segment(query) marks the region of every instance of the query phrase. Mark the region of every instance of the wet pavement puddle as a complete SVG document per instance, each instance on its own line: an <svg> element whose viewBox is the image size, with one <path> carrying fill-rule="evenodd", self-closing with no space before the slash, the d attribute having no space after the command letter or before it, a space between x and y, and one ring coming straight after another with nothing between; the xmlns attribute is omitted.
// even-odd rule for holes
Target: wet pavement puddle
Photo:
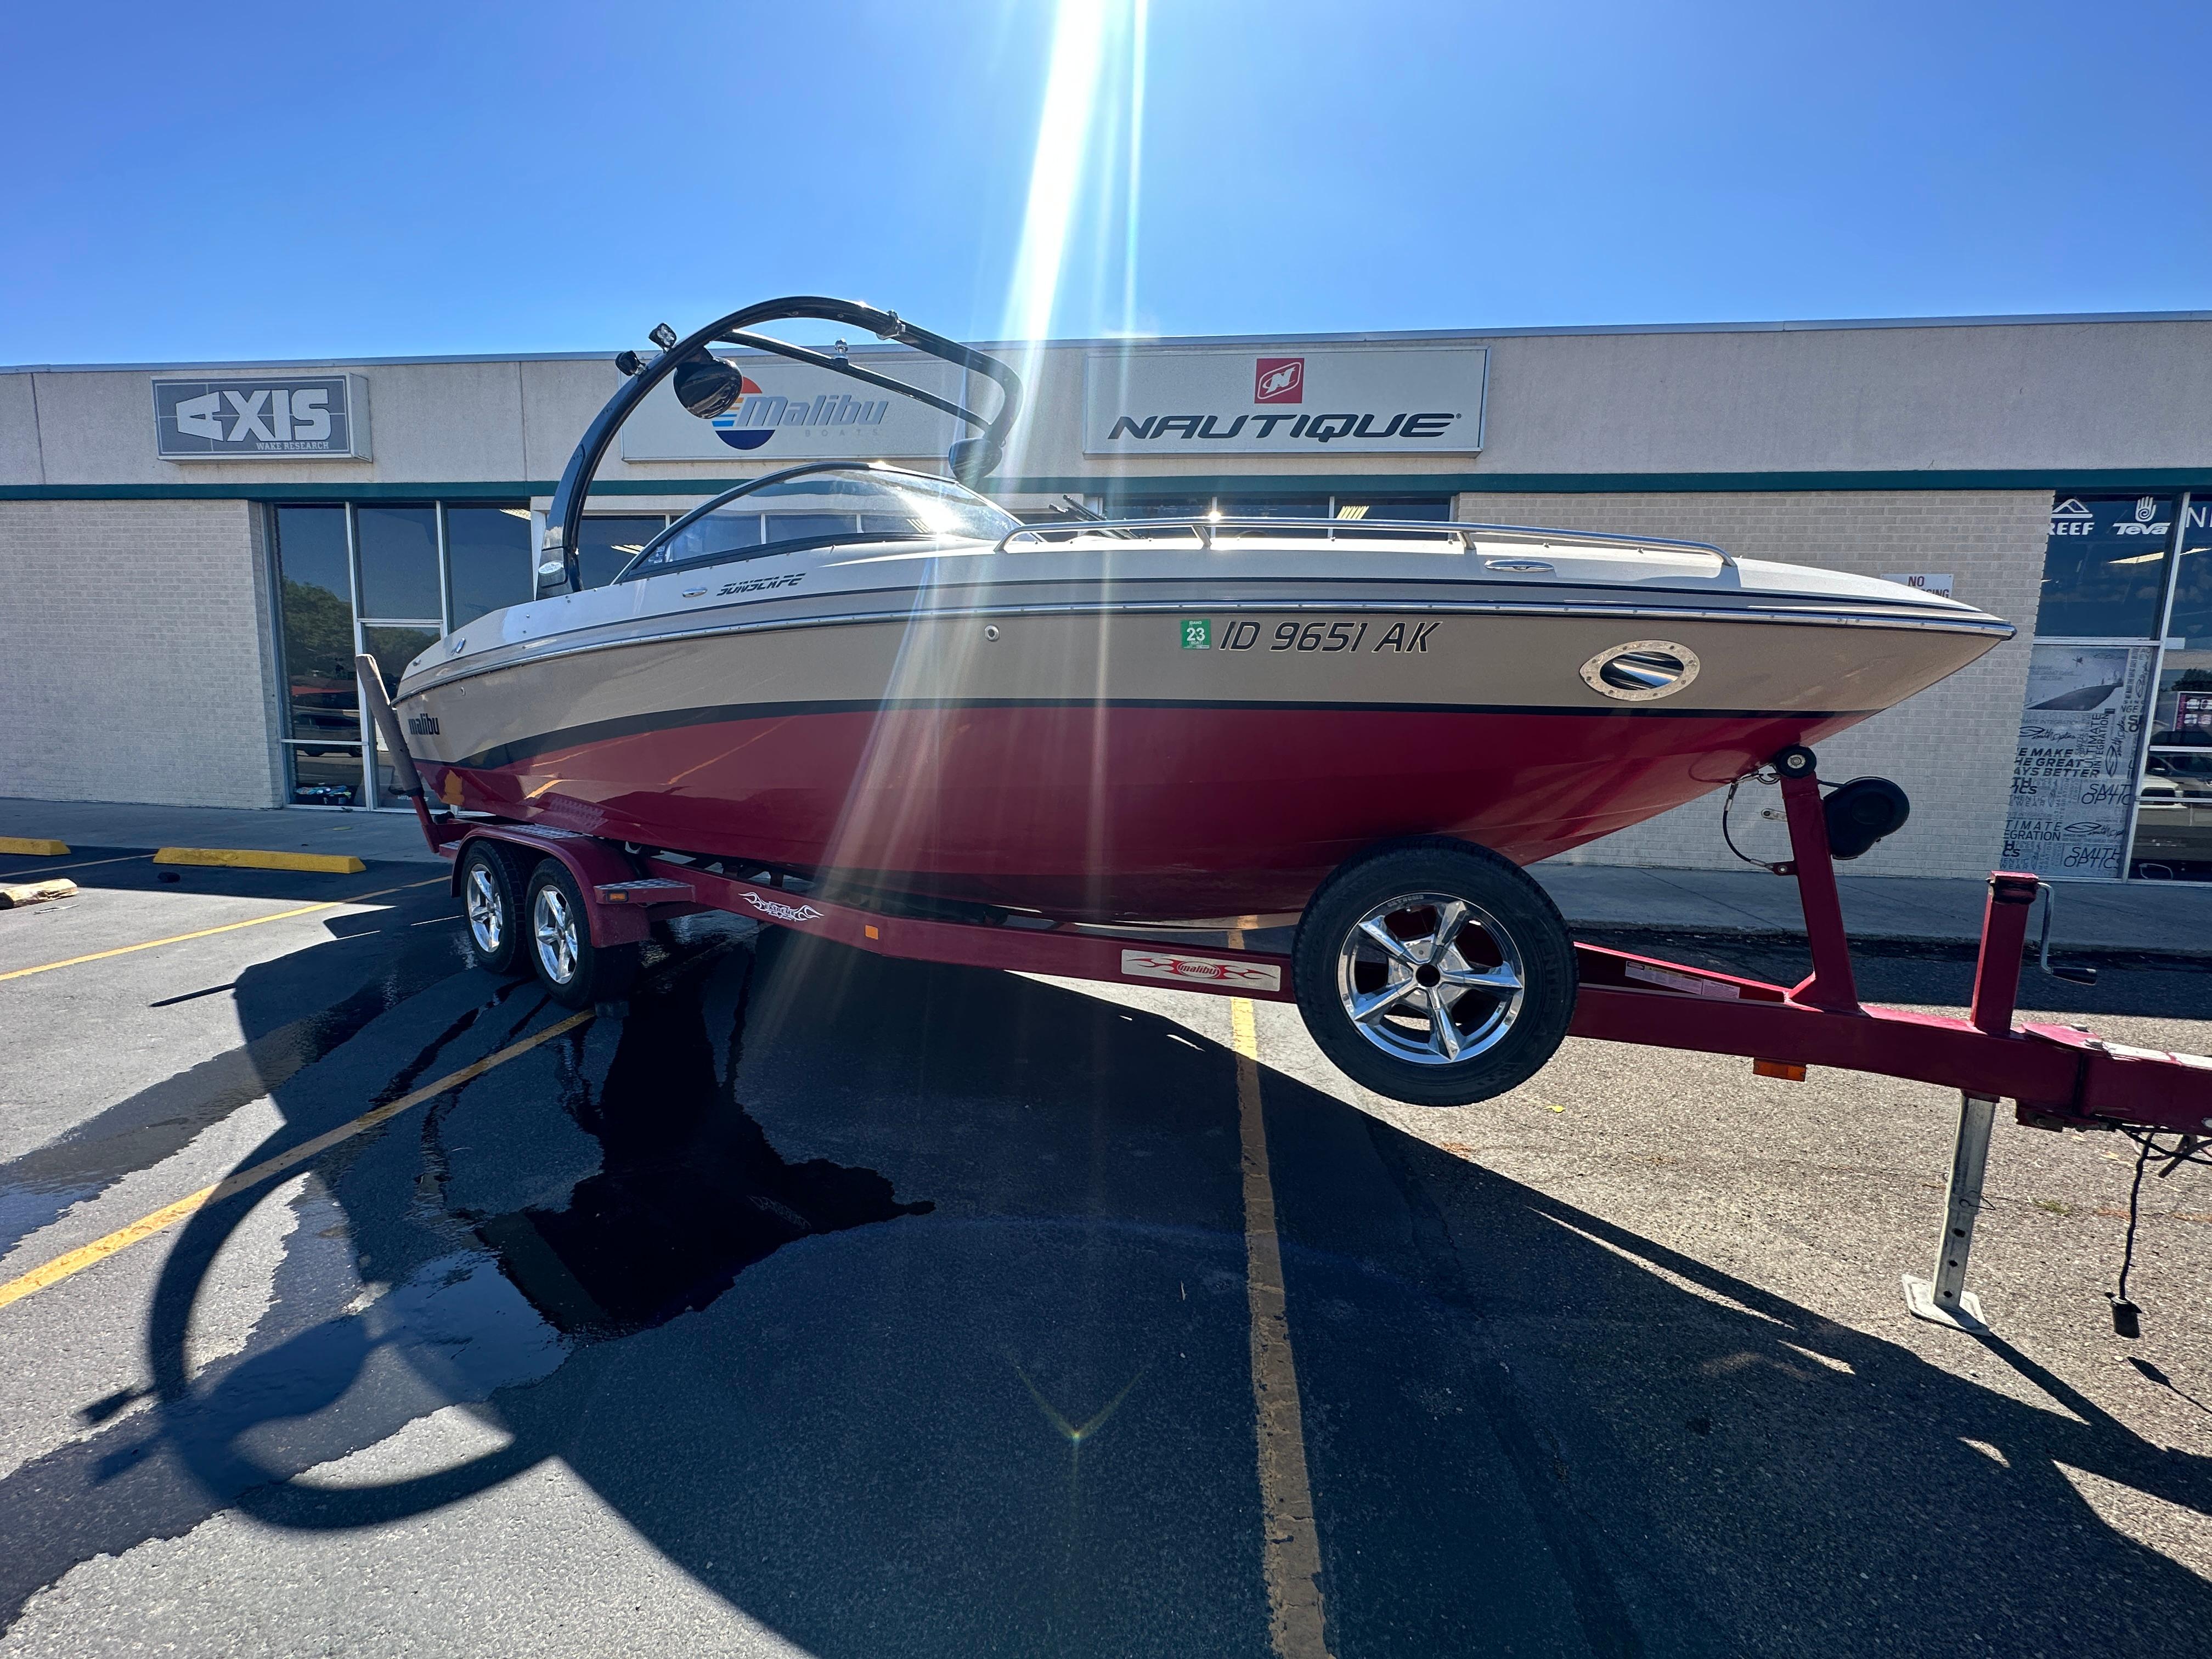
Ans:
<svg viewBox="0 0 2212 1659"><path fill-rule="evenodd" d="M532 1206L487 1219L475 1229L507 1274L555 1328L575 1336L625 1335L711 1303L747 1267L796 1239L931 1212L932 1202L898 1203L884 1176L817 1158L794 1164L780 1156L735 1096L745 1007L742 994L723 1049L727 1060L720 1077L701 991L706 969L685 964L665 990L633 1001L602 1089L570 1103L579 1124L599 1140L605 1162L557 1206Z"/></svg>
<svg viewBox="0 0 2212 1659"><path fill-rule="evenodd" d="M208 1207L184 1228L165 1264L148 1332L153 1387L124 1387L78 1409L92 1433L0 1479L0 1534L35 1542L0 1553L0 1623L76 1562L183 1532L228 1505L280 1525L345 1525L368 1515L411 1513L493 1484L546 1455L541 1443L362 1493L299 1480L305 1471L380 1443L420 1417L547 1379L579 1353L713 1304L744 1272L796 1240L929 1213L872 1170L781 1158L734 1094L753 969L750 945L714 939L656 955L628 1012L547 1043L542 1065L490 1073L434 1102L411 1134L404 1119L321 1161L300 1195L268 1300L243 1351L191 1369L185 1334L220 1249L266 1190ZM434 943L333 1006L101 1115L110 1133L60 1143L10 1168L0 1212L31 1224L170 1152L246 1099L270 1095L296 1139L347 1097L353 1109L398 1097L453 1060L498 1046L553 1015L534 986L451 975L452 945ZM370 1092L337 1088L356 1038L396 1058L392 1024L439 1023ZM534 1201L499 1208L467 1200L520 1188Z"/></svg>

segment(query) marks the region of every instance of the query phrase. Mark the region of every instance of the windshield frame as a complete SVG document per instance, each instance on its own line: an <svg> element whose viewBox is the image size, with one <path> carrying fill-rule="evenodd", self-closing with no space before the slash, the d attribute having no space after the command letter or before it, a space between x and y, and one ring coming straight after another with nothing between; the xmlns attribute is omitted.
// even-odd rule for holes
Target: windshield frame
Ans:
<svg viewBox="0 0 2212 1659"><path fill-rule="evenodd" d="M872 463L842 459L805 463L749 479L725 491L670 523L662 532L647 542L617 574L610 586L672 572L839 546L956 540L980 542L1004 540L939 532L851 532L826 536L795 538L766 546L732 549L643 568L657 550L686 528L726 505L766 486L817 473L831 472L913 480L963 491L1003 514L1006 510L956 479Z"/></svg>

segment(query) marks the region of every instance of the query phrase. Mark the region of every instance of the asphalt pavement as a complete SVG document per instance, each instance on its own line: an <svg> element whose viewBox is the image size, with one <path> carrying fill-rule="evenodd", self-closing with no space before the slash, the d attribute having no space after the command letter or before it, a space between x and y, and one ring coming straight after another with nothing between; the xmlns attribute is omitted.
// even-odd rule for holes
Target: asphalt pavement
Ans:
<svg viewBox="0 0 2212 1659"><path fill-rule="evenodd" d="M2199 1168L2148 1181L2130 1294L2145 1310L2140 1341L2114 1337L2104 1298L2118 1270L2133 1147L1999 1123L1971 1278L1996 1328L1982 1340L1909 1319L1897 1283L1933 1256L1956 1103L1936 1089L1830 1072L1771 1082L1739 1060L1576 1041L1523 1089L1474 1108L1421 1111L1367 1096L1326 1064L1286 1006L890 962L710 917L669 926L625 1014L580 1019L472 966L440 870L398 861L346 876L156 866L129 849L78 845L66 859L0 859L0 873L71 866L77 897L0 915L0 1653L1181 1655L2201 1653L2212 1610L2212 1189ZM1280 1613L1281 1453L1256 1389L1251 1125L1241 1115L1237 1009L1246 1006L1275 1230L1319 1621L1313 1643ZM2023 1004L2144 1045L2212 1052L2212 961L2110 955L2095 988L2028 977ZM1954 946L1897 944L1861 959L1869 998L1955 1008L1972 971ZM1787 941L1690 937L1680 955L1785 979L1797 964Z"/></svg>

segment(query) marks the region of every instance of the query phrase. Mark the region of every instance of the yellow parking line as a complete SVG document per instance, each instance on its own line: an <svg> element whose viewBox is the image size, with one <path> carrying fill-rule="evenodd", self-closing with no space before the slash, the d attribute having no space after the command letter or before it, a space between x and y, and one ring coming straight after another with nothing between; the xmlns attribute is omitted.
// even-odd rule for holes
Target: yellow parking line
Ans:
<svg viewBox="0 0 2212 1659"><path fill-rule="evenodd" d="M131 861L147 859L152 856L149 853L139 852L94 860L81 861L64 866L40 867L35 873L45 875L90 867L121 861ZM31 870L11 873L34 873Z"/></svg>
<svg viewBox="0 0 2212 1659"><path fill-rule="evenodd" d="M14 970L0 972L0 981L18 978L161 946L366 902L392 893L444 883L448 878L442 876L424 881L382 889L339 900L323 902L235 922Z"/></svg>
<svg viewBox="0 0 2212 1659"><path fill-rule="evenodd" d="M1287 1320L1285 1289L1261 1101L1254 1004L1239 997L1230 1003L1232 1045L1236 1053L1250 1326L1250 1364L1256 1412L1259 1476L1263 1510L1263 1571L1269 1602L1271 1644L1279 1659L1327 1659L1324 1612L1319 1581L1321 1565L1295 1364ZM1231 944L1242 945L1241 929Z"/></svg>
<svg viewBox="0 0 2212 1659"><path fill-rule="evenodd" d="M92 1243L55 1259L0 1286L0 1309L26 1298L172 1226L202 1208L246 1190L409 1109L456 1088L595 1017L591 1011L574 1013L537 1033L287 1151L190 1194Z"/></svg>

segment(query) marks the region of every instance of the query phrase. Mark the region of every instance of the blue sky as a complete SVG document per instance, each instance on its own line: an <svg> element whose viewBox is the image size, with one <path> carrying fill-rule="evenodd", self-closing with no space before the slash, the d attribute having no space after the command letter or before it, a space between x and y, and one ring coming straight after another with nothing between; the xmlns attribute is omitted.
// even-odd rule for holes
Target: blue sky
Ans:
<svg viewBox="0 0 2212 1659"><path fill-rule="evenodd" d="M0 363L603 349L635 342L662 317L684 328L750 300L790 291L854 295L959 335L1249 332L2212 307L2212 156L2203 101L2212 65L2212 8L2160 5L1385 4L1380 0L980 0L783 3L312 6L15 6L0 23L9 94L0 107Z"/></svg>

